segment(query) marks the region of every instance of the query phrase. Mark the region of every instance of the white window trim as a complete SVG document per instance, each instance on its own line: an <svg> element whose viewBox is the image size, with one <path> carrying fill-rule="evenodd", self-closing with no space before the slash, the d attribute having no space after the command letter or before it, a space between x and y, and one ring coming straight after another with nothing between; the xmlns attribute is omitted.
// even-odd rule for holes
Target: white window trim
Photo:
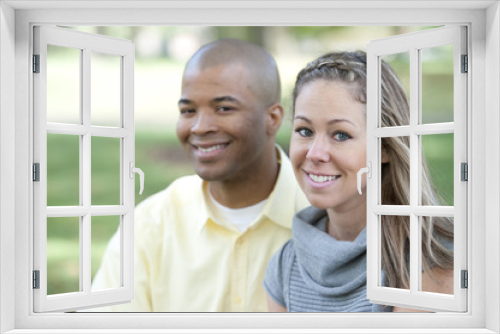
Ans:
<svg viewBox="0 0 500 334"><path fill-rule="evenodd" d="M500 333L500 279L499 245L500 241L500 175L499 171L500 157L499 113L500 105L500 12L498 1L421 1L398 1L397 5L415 9L389 9L397 3L389 1L295 1L288 4L284 1L200 1L126 2L100 1L74 1L72 6L86 9L61 9L60 6L71 6L68 1L5 1L0 4L0 71L0 180L2 184L0 192L1 245L0 250L0 333L23 333L64 333L76 332L75 328L92 328L86 333L203 333L235 333L235 328L252 329L251 332L370 333L416 333L415 328L422 333ZM420 321L422 314L179 314L32 314L31 265L27 260L32 249L32 213L30 171L32 151L32 123L29 97L31 93L30 71L31 24L55 24L70 25L99 24L128 25L248 25L252 24L269 25L402 25L468 24L471 29L471 90L469 122L469 139L471 191L471 203L469 231L474 247L469 247L469 290L470 312L463 314L446 313L426 314L426 322ZM105 6L121 6L151 8L147 10L128 9L102 10ZM130 330L141 323L151 329ZM410 323L414 330L400 329ZM449 9L458 4L463 9ZM151 10L152 5L164 8ZM172 328L191 328L183 331Z"/></svg>
<svg viewBox="0 0 500 334"><path fill-rule="evenodd" d="M40 284L38 289L34 290L34 308L36 312L44 312L87 309L91 307L128 302L133 299L134 223L135 187L132 168L135 162L134 89L134 61L135 45L127 40L76 31L71 29L48 26L35 26L34 31L34 53L39 55L39 73L32 75L34 86L33 107L34 141L34 162L40 163L39 182L33 183L34 205L34 270L39 270L40 282L47 282L47 252L48 241L47 236L49 217L74 217L79 224L80 263L79 278L80 288L78 292L48 295L47 284ZM78 50L78 60L81 73L78 79L81 89L81 113L80 125L48 122L47 107L48 45L56 45L60 48ZM66 137L78 135L80 157L79 162L80 204L73 206L47 206L47 166L47 138L48 134L62 134ZM119 239L123 249L120 253L120 268L121 286L92 292L91 283L91 240L92 216L117 216L119 223ZM115 127L96 126L91 120L91 92L93 83L91 79L91 61L94 52L114 56L119 63L118 86L120 90L119 111L119 125ZM119 183L119 203L115 205L92 205L91 185L92 181L91 163L93 138L106 138L118 139L119 151L118 167Z"/></svg>
<svg viewBox="0 0 500 334"><path fill-rule="evenodd" d="M470 208L468 185L475 181L465 182L459 179L461 163L467 163L467 93L469 74L461 73L461 55L468 54L467 45L467 29L463 26L446 26L437 28L375 40L369 43L367 50L367 161L371 176L367 178L367 297L374 303L385 305L400 305L404 307L435 311L455 311L462 312L467 310L467 289L462 288L460 277L462 270L467 270L467 223L467 212ZM441 216L453 217L454 232L453 237L454 249L453 294L432 294L421 290L422 256L420 220L423 216ZM423 134L439 134L441 133L453 134L453 165L454 204L450 206L423 206L420 202L420 188L422 168L419 156L425 153L422 146ZM422 124L422 102L426 98L421 88L426 86L421 73L424 62L421 51L438 47L451 44L454 52L449 56L453 61L453 121L446 123ZM409 124L404 127L384 127L381 123L381 59L386 55L402 54L409 55L410 89L410 115ZM410 234L409 289L394 289L381 286L382 260L381 246L383 215L392 215L408 216ZM385 205L381 202L382 192L381 185L382 175L381 158L382 137L394 138L398 136L406 136L409 140L410 177L409 184L410 200L408 205Z"/></svg>

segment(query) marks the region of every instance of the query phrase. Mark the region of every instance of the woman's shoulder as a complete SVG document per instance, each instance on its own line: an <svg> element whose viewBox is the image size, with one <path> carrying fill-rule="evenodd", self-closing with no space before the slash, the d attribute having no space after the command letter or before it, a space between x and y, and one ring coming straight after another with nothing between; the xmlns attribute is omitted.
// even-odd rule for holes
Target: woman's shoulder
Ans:
<svg viewBox="0 0 500 334"><path fill-rule="evenodd" d="M282 268L286 268L291 266L295 255L294 242L293 238L285 242L281 248L274 254L273 259L276 265Z"/></svg>
<svg viewBox="0 0 500 334"><path fill-rule="evenodd" d="M267 266L267 272L266 276L270 279L276 280L280 282L280 286L285 280L286 282L287 273L289 273L293 265L295 257L294 241L291 239L286 242L283 245L271 258Z"/></svg>
<svg viewBox="0 0 500 334"><path fill-rule="evenodd" d="M282 306L287 306L287 301L286 292L288 288L289 274L293 265L294 254L293 239L290 239L274 254L268 263L264 280L264 287L268 295L272 297L273 300Z"/></svg>

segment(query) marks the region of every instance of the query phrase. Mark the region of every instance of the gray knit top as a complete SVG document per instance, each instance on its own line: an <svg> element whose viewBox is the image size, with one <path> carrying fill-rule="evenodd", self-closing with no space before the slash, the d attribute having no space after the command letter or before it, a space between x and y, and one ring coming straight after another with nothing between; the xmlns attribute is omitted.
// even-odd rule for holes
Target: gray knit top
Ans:
<svg viewBox="0 0 500 334"><path fill-rule="evenodd" d="M274 301L283 306L290 312L376 312L391 311L392 308L370 303L366 297L366 229L361 232L353 242L339 241L333 238L325 232L328 219L326 211L309 207L295 214L293 222L293 239L289 240L272 258L268 265L264 282L264 286L268 294Z"/></svg>

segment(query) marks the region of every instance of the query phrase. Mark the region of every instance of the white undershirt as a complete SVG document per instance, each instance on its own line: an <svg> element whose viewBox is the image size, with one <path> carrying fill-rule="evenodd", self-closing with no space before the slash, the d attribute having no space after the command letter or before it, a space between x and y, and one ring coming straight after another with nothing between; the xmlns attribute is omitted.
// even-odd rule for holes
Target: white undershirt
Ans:
<svg viewBox="0 0 500 334"><path fill-rule="evenodd" d="M216 215L217 215L216 219L220 220L226 224L230 224L236 227L241 233L245 232L248 228L258 217L261 213L268 199L266 199L254 205L242 208L234 209L226 207L217 202L211 193L209 189L207 189L208 194L210 199L216 210L214 210Z"/></svg>

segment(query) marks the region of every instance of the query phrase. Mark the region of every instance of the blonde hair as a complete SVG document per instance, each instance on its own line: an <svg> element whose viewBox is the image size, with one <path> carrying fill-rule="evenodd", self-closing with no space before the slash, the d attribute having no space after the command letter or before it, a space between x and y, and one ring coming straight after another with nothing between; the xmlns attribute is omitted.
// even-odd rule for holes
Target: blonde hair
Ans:
<svg viewBox="0 0 500 334"><path fill-rule="evenodd" d="M354 52L335 52L326 54L313 61L300 71L297 77L293 94L293 113L295 109L295 102L303 87L312 81L319 80L342 82L348 84L353 98L357 101L366 104L366 82L367 78L366 63L366 54L362 51ZM409 216L381 216L382 242L382 266L385 276L385 286L408 289L410 277L408 267L410 235ZM391 137L382 139L382 148L387 155L389 162L382 164L382 178L381 182L382 198L382 205L409 205L410 197L409 181L410 177L410 163L409 159L410 143L408 137ZM435 266L445 269L453 269L453 250L446 247L446 243L453 242L453 221L445 217L422 217L422 262L423 270L433 277L430 269ZM408 102L404 88L394 71L386 62L381 60L381 127L408 125L410 114ZM425 160L422 155L422 192L421 205L439 205L440 201L430 179Z"/></svg>

